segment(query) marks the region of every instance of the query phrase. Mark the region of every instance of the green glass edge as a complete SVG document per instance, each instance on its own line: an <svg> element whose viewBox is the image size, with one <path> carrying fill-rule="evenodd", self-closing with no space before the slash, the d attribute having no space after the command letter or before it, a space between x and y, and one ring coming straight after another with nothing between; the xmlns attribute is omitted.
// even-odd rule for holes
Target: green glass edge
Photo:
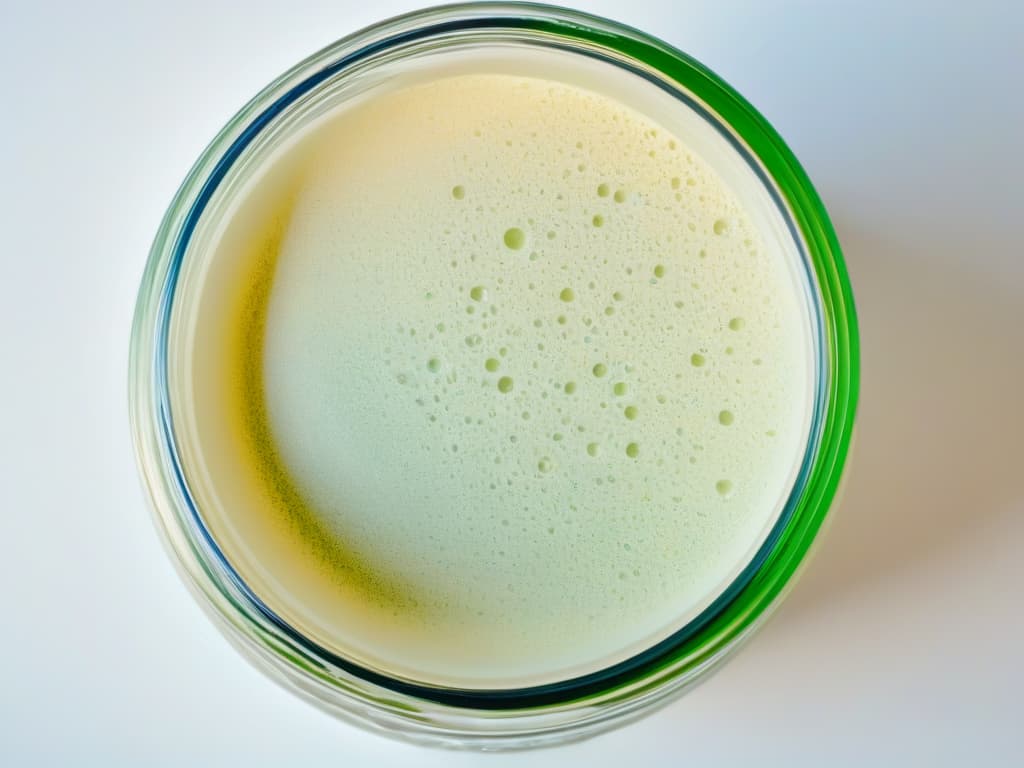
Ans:
<svg viewBox="0 0 1024 768"><path fill-rule="evenodd" d="M818 280L823 311L825 359L829 377L820 443L805 488L791 519L765 563L751 581L708 625L659 663L641 673L645 678L676 666L685 658L685 668L673 671L673 676L708 660L752 624L774 602L798 570L828 514L839 487L850 448L860 388L860 346L857 319L851 285L839 243L824 205L802 166L771 124L741 95L707 67L686 54L653 37L618 22L572 12L595 26L589 27L567 21L532 18L523 19L529 28L601 46L643 63L697 96L745 141L778 186L807 245L807 252ZM581 696L571 704L602 697L636 683L636 677L606 692ZM548 13L561 9L530 3L514 4L529 12Z"/></svg>

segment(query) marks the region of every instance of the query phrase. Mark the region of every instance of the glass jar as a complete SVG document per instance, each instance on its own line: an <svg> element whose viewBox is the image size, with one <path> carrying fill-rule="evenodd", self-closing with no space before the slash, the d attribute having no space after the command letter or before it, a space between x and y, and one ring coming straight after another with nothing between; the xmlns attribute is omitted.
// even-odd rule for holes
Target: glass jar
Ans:
<svg viewBox="0 0 1024 768"><path fill-rule="evenodd" d="M774 130L742 97L701 64L654 38L614 22L549 5L479 3L432 8L384 22L343 39L307 59L269 85L235 116L205 151L177 193L157 233L141 288L131 339L130 406L137 456L163 538L184 580L224 633L253 663L285 687L340 717L414 741L449 746L494 749L533 747L587 736L637 717L674 698L704 678L762 624L790 586L832 505L850 445L858 390L858 338L851 290L836 238L823 207L802 168ZM176 410L167 380L175 359L171 341L176 308L195 286L190 263L201 257L213 219L223 214L232 194L274 146L280 145L305 122L436 53L498 46L523 51L541 48L595 60L638 76L675 99L680 108L715 129L762 184L786 226L805 281L808 310L814 326L816 364L811 425L804 457L782 512L760 549L731 585L700 614L664 640L625 661L580 677L545 685L503 690L463 690L423 685L370 670L320 647L273 612L233 568L205 523L189 484L175 436Z"/></svg>

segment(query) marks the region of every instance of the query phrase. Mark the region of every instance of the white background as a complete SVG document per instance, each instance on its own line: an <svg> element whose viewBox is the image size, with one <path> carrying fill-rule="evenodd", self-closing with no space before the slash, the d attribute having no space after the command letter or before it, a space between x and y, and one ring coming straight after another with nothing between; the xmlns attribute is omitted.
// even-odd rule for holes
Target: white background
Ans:
<svg viewBox="0 0 1024 768"><path fill-rule="evenodd" d="M710 65L757 105L801 158L832 213L853 277L863 332L863 397L856 458L843 507L800 585L766 629L722 672L684 699L639 723L584 743L528 755L457 754L406 746L343 725L275 687L232 651L181 586L154 532L135 472L126 416L127 347L135 292L158 220L191 163L231 114L272 78L309 53L365 24L414 7L413 2L247 2L7 2L0 3L0 233L0 470L4 491L0 548L0 765L566 766L700 766L1023 765L1024 607L1024 358L1024 15L1018 2L735 2L723 0L620 0L577 4L659 35Z"/></svg>

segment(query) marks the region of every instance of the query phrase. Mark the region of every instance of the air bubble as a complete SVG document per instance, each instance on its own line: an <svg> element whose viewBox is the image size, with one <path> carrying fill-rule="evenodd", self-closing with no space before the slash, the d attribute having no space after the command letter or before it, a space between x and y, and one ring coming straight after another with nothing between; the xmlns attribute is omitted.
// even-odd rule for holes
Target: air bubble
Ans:
<svg viewBox="0 0 1024 768"><path fill-rule="evenodd" d="M513 379L508 376L503 376L498 380L497 387L500 392L505 393L510 392L513 388Z"/></svg>
<svg viewBox="0 0 1024 768"><path fill-rule="evenodd" d="M515 250L519 250L525 245L526 237L522 229L515 227L509 229L505 232L503 237L504 243L509 249Z"/></svg>

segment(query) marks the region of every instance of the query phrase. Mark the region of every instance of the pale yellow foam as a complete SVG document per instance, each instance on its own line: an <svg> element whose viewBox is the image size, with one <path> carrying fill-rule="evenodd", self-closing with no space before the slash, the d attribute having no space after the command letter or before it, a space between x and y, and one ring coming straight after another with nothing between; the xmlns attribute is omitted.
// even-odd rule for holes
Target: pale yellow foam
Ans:
<svg viewBox="0 0 1024 768"><path fill-rule="evenodd" d="M731 185L679 135L613 99L568 84L522 76L460 74L382 93L331 119L278 163L290 180L276 203L267 185L238 211L221 242L235 253L265 254L240 272L252 289L226 326L237 384L221 403L238 415L216 449L219 461L248 466L250 481L229 484L210 472L210 524L241 571L273 608L329 647L369 665L415 679L451 685L507 685L556 679L619 660L669 633L708 604L748 561L779 512L806 437L810 373L809 343L800 289L774 232L761 227ZM246 246L230 234L269 221L274 225Z"/></svg>

